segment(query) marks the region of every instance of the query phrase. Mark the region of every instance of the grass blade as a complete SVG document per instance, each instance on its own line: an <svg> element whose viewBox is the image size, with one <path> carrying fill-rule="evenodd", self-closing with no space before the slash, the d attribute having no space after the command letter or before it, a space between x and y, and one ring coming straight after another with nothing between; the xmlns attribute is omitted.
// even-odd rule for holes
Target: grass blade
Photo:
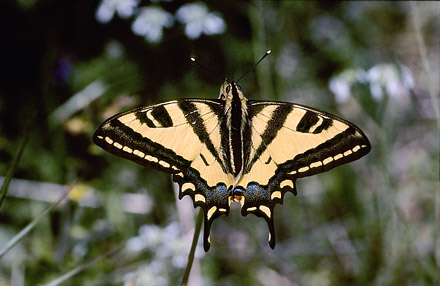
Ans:
<svg viewBox="0 0 440 286"><path fill-rule="evenodd" d="M194 259L195 251L200 233L203 219L203 211L204 210L200 209L199 214L196 221L195 229L192 243L190 251L188 256L188 260L187 264L182 281L182 286L186 286L188 282L192 266Z"/></svg>
<svg viewBox="0 0 440 286"><path fill-rule="evenodd" d="M115 253L119 248L120 247L114 247L105 253L81 265L61 276L49 283L42 285L45 286L56 286L69 279L92 265L102 259L110 255Z"/></svg>
<svg viewBox="0 0 440 286"><path fill-rule="evenodd" d="M67 197L71 189L73 188L74 184L72 184L60 197L59 199L47 208L41 213L30 223L22 230L10 240L8 242L0 251L0 258L1 258L13 247L19 242L20 242L23 237L32 230L39 221L43 218L55 207L62 201Z"/></svg>
<svg viewBox="0 0 440 286"><path fill-rule="evenodd" d="M432 75L433 73L429 62L427 49L422 35L418 9L417 7L417 3L411 0L411 9L413 16L414 25L416 30L416 34L419 51L423 66L425 71L425 75L428 81L428 86L429 92L432 102L432 106L434 110L436 116L437 122L437 127L440 131L440 111L438 98L435 93L434 89L434 85Z"/></svg>
<svg viewBox="0 0 440 286"><path fill-rule="evenodd" d="M5 179L0 190L0 208L5 198L11 181L17 165L22 155L29 138L30 133L30 129L28 129L28 131L23 141L20 146L18 151L11 165L6 174Z"/></svg>

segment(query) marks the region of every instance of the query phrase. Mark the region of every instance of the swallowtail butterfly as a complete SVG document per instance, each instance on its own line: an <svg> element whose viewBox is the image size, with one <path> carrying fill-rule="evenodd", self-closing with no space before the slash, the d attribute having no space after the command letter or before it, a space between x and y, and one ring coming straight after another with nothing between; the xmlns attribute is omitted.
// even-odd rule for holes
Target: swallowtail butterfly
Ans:
<svg viewBox="0 0 440 286"><path fill-rule="evenodd" d="M277 203L282 204L285 193L289 191L296 195L295 179L327 171L340 165L359 159L370 151L370 144L364 133L353 124L334 115L309 107L297 104L284 102L251 100L246 98L236 82L225 82L220 89L219 99L181 99L139 108L118 114L105 121L97 130L93 137L94 142L105 150L138 163L170 174L180 187L179 198L188 195L192 198L195 207L200 206L204 212L204 248L207 252L210 247L210 228L213 220L222 215L228 215L232 201L241 203L241 215L254 214L265 219L269 229L269 244L273 249L275 245L274 218L274 208Z"/></svg>

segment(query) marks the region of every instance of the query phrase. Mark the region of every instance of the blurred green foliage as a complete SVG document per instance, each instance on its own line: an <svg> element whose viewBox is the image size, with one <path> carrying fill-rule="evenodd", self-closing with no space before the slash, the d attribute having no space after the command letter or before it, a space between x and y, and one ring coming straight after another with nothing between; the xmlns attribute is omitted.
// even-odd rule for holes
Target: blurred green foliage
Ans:
<svg viewBox="0 0 440 286"><path fill-rule="evenodd" d="M3 180L26 133L30 129L29 141L19 162L7 196L0 210L0 248L61 194L67 184L77 181L66 202L48 215L14 248L0 260L0 285L40 285L51 281L120 245L119 251L102 259L65 281L63 285L177 285L182 278L193 231L195 211L189 198L178 201L170 177L108 154L90 142L93 132L104 119L130 108L180 98L200 97L217 98L221 80L191 64L188 57L193 56L216 73L235 80L270 47L272 54L240 82L245 95L252 99L284 100L309 105L341 116L361 127L373 143L371 153L356 162L313 177L298 180L298 197L286 195L284 205L276 208L277 247L273 251L266 245L267 229L264 221L253 216L242 217L234 207L229 216L219 218L213 226L211 250L206 254L198 247L189 285L437 285L440 281L439 220L440 216L438 106L439 84L439 3L380 2L214 1L206 3L183 1L86 0L64 1L21 0L0 2L1 65L0 70L0 174ZM183 5L194 4L201 16L190 34L188 19L180 17ZM423 37L431 70L422 64L418 35ZM414 25L414 12L420 19L420 35ZM133 27L136 20L140 21L143 35ZM202 29L207 21L215 21L214 27ZM172 24L156 21L173 18Z"/></svg>

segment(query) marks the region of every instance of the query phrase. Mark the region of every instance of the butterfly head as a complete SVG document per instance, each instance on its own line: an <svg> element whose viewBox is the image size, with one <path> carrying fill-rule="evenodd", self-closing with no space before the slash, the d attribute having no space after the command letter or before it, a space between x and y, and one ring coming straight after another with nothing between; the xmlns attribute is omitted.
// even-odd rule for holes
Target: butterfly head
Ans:
<svg viewBox="0 0 440 286"><path fill-rule="evenodd" d="M226 79L225 82L221 85L219 99L226 100L232 100L235 93L241 100L244 97L242 92L241 91L241 87L235 82L228 82Z"/></svg>

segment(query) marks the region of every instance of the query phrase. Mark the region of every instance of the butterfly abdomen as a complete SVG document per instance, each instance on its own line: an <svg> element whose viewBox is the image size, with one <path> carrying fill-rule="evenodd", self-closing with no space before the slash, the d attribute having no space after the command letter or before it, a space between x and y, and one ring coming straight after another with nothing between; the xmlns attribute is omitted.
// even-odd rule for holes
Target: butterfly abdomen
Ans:
<svg viewBox="0 0 440 286"><path fill-rule="evenodd" d="M243 164L244 158L243 151L244 153L244 140L243 135L244 127L248 121L246 116L247 112L247 105L241 102L246 100L242 95L240 98L237 88L235 84L231 84L231 89L232 97L228 95L227 100L231 100L231 107L229 111L231 115L228 115L229 121L229 146L231 154L231 164L233 172L234 177L237 177L242 171Z"/></svg>

